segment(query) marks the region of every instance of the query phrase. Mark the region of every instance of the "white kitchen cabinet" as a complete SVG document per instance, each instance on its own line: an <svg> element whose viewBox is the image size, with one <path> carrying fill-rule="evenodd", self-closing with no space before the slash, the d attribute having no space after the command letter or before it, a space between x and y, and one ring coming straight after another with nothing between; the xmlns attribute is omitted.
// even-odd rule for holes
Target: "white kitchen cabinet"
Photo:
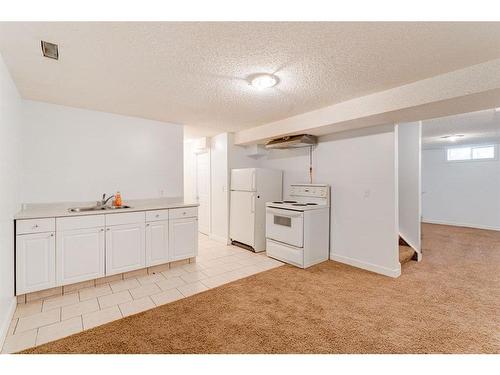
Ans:
<svg viewBox="0 0 500 375"><path fill-rule="evenodd" d="M16 236L16 294L18 295L35 291L51 288L56 286L55 262L55 237L54 232L48 232L44 233L36 233L20 235Z"/></svg>
<svg viewBox="0 0 500 375"><path fill-rule="evenodd" d="M57 285L66 285L92 279L100 278L105 276L105 242L104 227L92 228L70 230L57 232L56 249L56 274Z"/></svg>
<svg viewBox="0 0 500 375"><path fill-rule="evenodd" d="M146 225L146 266L152 266L169 262L169 220L164 221L160 221L148 222Z"/></svg>
<svg viewBox="0 0 500 375"><path fill-rule="evenodd" d="M117 225L106 228L106 275L111 275L130 271L146 267L145 266L145 222Z"/></svg>
<svg viewBox="0 0 500 375"><path fill-rule="evenodd" d="M173 261L189 258L197 256L198 250L198 222L197 217L191 217L187 218L170 220L169 225L169 244L170 260Z"/></svg>
<svg viewBox="0 0 500 375"><path fill-rule="evenodd" d="M42 233L53 232L56 230L55 225L55 218L42 218L38 219L17 220L16 229L16 235L27 234Z"/></svg>
<svg viewBox="0 0 500 375"><path fill-rule="evenodd" d="M99 212L77 215L63 213L58 217L16 219L16 266L16 295L24 294L59 286L72 284L84 281L141 269L178 260L188 259L198 255L198 207L180 205L180 207L151 209L128 212Z"/></svg>

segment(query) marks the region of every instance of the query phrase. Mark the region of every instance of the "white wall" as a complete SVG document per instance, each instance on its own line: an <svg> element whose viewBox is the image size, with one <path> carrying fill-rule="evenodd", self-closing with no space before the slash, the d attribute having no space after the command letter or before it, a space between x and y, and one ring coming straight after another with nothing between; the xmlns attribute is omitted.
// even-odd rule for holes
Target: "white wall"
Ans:
<svg viewBox="0 0 500 375"><path fill-rule="evenodd" d="M184 198L187 200L192 201L196 200L196 167L194 142L191 140L185 140L184 143L184 168L183 172L184 190Z"/></svg>
<svg viewBox="0 0 500 375"><path fill-rule="evenodd" d="M23 157L22 200L26 203L97 200L104 192L111 194L119 190L124 199L154 198L162 196L171 197L183 195L183 166L181 162L183 155L183 126L142 119L31 101L24 101L23 106Z"/></svg>
<svg viewBox="0 0 500 375"><path fill-rule="evenodd" d="M228 144L229 136L228 132L212 137L210 142L211 160L211 230L210 237L215 240L225 243L229 242L229 187L228 189L229 177Z"/></svg>
<svg viewBox="0 0 500 375"><path fill-rule="evenodd" d="M398 235L397 174L397 153L394 127L393 125L322 136L313 153L314 183L326 183L331 185L332 198L330 239L331 245L331 258L335 260L391 276L398 276L400 272L397 243ZM274 168L284 170L285 199L289 193L288 187L292 183L308 182L308 167L309 163L308 148L293 150L274 150L264 159L260 163L262 167Z"/></svg>
<svg viewBox="0 0 500 375"><path fill-rule="evenodd" d="M422 201L423 221L428 222L471 227L500 230L500 160L490 161L453 162L446 162L446 149L438 149L422 150Z"/></svg>
<svg viewBox="0 0 500 375"><path fill-rule="evenodd" d="M259 160L259 166L265 168L270 168L283 170L283 199L288 198L290 191L290 185L293 183L309 183L309 148L301 148L299 149L269 150L267 156ZM316 157L319 146L315 150L313 155L314 175L316 175L317 171L316 169L317 165ZM313 182L324 183L316 178Z"/></svg>
<svg viewBox="0 0 500 375"><path fill-rule="evenodd" d="M235 133L228 133L228 147L229 165L229 169L244 168L254 168L259 166L259 158L249 156L249 150L245 146L235 145Z"/></svg>
<svg viewBox="0 0 500 375"><path fill-rule="evenodd" d="M399 234L409 245L419 253L421 249L421 147L421 122L414 122L401 124L397 125L398 143L398 180L399 184L398 188L399 198Z"/></svg>
<svg viewBox="0 0 500 375"><path fill-rule="evenodd" d="M0 347L1 347L16 305L14 294L14 241L13 216L20 208L20 196L19 192L20 182L19 177L20 159L19 146L20 138L19 133L21 122L21 99L0 55Z"/></svg>

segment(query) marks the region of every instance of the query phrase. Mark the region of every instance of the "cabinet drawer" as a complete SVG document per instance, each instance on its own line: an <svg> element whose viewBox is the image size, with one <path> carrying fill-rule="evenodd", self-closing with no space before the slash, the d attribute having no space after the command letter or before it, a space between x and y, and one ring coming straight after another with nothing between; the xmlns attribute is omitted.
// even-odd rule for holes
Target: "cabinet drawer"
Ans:
<svg viewBox="0 0 500 375"><path fill-rule="evenodd" d="M169 219L173 219L191 217L197 217L198 213L198 208L196 207L185 207L187 208L182 208L170 209L169 215Z"/></svg>
<svg viewBox="0 0 500 375"><path fill-rule="evenodd" d="M132 212L130 213L109 214L105 215L106 219L105 221L107 226L138 223L145 223L145 212Z"/></svg>
<svg viewBox="0 0 500 375"><path fill-rule="evenodd" d="M37 233L50 232L55 231L55 218L44 218L40 219L16 220L16 234L22 234Z"/></svg>
<svg viewBox="0 0 500 375"><path fill-rule="evenodd" d="M266 244L266 252L267 256L304 268L304 254L303 249L291 246L281 243L277 242L267 239Z"/></svg>
<svg viewBox="0 0 500 375"><path fill-rule="evenodd" d="M154 221L159 221L168 220L169 218L169 210L166 209L164 210L146 211L146 220L147 222Z"/></svg>
<svg viewBox="0 0 500 375"><path fill-rule="evenodd" d="M59 218L56 219L56 225L57 231L64 231L69 230L102 227L105 225L104 215L89 215L87 216L82 216Z"/></svg>

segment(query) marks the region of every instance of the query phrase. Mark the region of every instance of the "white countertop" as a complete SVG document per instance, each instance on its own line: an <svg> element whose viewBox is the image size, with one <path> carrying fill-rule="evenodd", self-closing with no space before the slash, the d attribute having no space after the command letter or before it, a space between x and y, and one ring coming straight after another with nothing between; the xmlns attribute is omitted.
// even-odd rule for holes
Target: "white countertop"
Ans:
<svg viewBox="0 0 500 375"><path fill-rule="evenodd" d="M195 207L200 205L196 202L186 201L181 197L179 198L161 198L151 199L129 200L123 202L123 205L131 206L131 208L125 208L117 210L74 212L70 212L68 208L77 207L84 207L96 205L96 201L88 202L71 202L55 203L29 204L24 207L20 212L15 215L14 219L26 219L43 218L62 217L92 215L113 214L119 213L143 211L174 208Z"/></svg>

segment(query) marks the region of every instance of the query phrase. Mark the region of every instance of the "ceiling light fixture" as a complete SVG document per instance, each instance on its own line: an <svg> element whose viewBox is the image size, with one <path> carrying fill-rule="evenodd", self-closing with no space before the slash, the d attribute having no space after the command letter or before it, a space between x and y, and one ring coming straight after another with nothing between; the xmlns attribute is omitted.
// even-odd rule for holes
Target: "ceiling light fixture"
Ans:
<svg viewBox="0 0 500 375"><path fill-rule="evenodd" d="M256 74L258 75L253 75L250 79L250 84L254 87L260 90L270 88L275 86L279 81L277 77L271 74Z"/></svg>
<svg viewBox="0 0 500 375"><path fill-rule="evenodd" d="M458 140L460 138L464 137L464 134L457 134L453 135L448 135L440 137L443 139L446 139L452 142L454 142Z"/></svg>

